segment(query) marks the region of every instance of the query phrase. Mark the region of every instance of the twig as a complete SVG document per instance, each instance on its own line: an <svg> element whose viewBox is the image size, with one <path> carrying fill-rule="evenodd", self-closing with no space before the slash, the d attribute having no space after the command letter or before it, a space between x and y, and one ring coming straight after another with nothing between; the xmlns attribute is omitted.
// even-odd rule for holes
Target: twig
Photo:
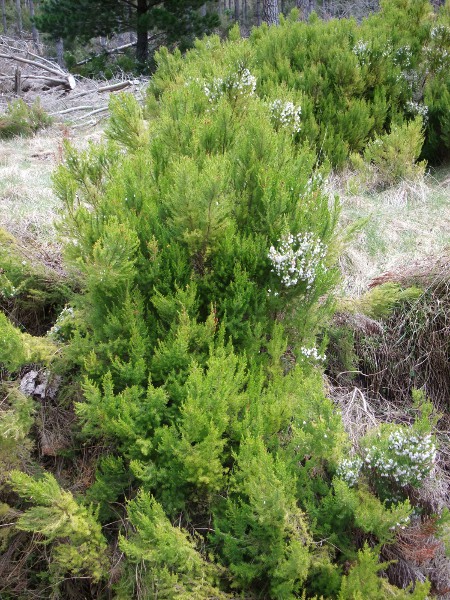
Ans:
<svg viewBox="0 0 450 600"><path fill-rule="evenodd" d="M109 110L109 108L108 106L104 106L82 116L75 119L74 120L73 122L82 121L80 120L86 119L95 114Z"/></svg>
<svg viewBox="0 0 450 600"><path fill-rule="evenodd" d="M69 108L63 110L50 113L49 112L50 116L52 116L61 115L80 110L90 110L94 108L92 105L83 105L81 106L77 106Z"/></svg>

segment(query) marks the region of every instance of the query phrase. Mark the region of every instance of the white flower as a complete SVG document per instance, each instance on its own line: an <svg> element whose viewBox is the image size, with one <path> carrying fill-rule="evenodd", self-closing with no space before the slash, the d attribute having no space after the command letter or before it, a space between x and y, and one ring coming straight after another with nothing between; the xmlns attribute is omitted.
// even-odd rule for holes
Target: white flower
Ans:
<svg viewBox="0 0 450 600"><path fill-rule="evenodd" d="M272 272L274 272L280 277L282 285L287 288L295 286L300 282L305 282L307 291L312 287L319 269L325 270L323 263L326 254L327 248L312 232L307 232L295 235L289 234L280 240L278 249L271 245L268 256L272 264Z"/></svg>
<svg viewBox="0 0 450 600"><path fill-rule="evenodd" d="M278 99L271 103L270 107L272 120L278 125L284 127L292 129L292 135L301 131L301 106L296 106L290 101L283 102L282 100Z"/></svg>
<svg viewBox="0 0 450 600"><path fill-rule="evenodd" d="M203 88L205 94L211 103L218 101L223 95L228 94L235 98L239 96L250 95L254 95L257 81L255 76L252 75L248 68L240 66L237 73L231 73L227 78L215 78L209 83L204 83Z"/></svg>

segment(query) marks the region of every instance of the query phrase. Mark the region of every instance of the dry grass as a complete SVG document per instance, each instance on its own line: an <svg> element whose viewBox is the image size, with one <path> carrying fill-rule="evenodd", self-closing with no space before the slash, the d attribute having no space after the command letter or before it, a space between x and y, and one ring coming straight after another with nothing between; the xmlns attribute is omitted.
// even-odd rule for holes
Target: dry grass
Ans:
<svg viewBox="0 0 450 600"><path fill-rule="evenodd" d="M343 275L343 294L351 296L358 296L366 290L371 280L386 272L428 257L439 256L450 243L450 180L448 166L428 175L424 179L413 182L404 182L400 185L380 193L364 194L350 193L350 176L332 179L331 186L341 195L342 207L341 222L343 226L361 219L366 219L358 235L347 249L341 260L341 267Z"/></svg>
<svg viewBox="0 0 450 600"><path fill-rule="evenodd" d="M18 138L0 142L0 226L6 229L20 239L37 239L46 244L54 244L54 223L57 211L57 201L52 191L51 182L51 173L57 163L61 158L63 139L65 135L65 131L58 127L54 127L31 138Z"/></svg>
<svg viewBox="0 0 450 600"><path fill-rule="evenodd" d="M0 227L7 230L22 242L40 246L50 252L60 252L55 230L55 222L58 218L60 206L53 192L51 177L55 168L63 159L63 141L68 139L78 147L86 145L89 140L98 141L101 135L101 129L90 130L89 134L72 131L63 125L56 125L48 129L37 133L34 137L0 141Z"/></svg>

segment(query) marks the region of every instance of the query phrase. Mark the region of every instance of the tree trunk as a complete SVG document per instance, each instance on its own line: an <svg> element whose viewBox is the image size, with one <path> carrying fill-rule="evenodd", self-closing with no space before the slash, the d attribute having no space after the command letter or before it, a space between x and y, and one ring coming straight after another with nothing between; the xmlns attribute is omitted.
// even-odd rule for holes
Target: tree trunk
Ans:
<svg viewBox="0 0 450 600"><path fill-rule="evenodd" d="M21 0L16 0L16 16L17 20L18 34L21 39L22 36L23 25L22 22L22 17Z"/></svg>
<svg viewBox="0 0 450 600"><path fill-rule="evenodd" d="M64 43L62 38L59 38L56 42L55 47L56 45L56 53L57 63L60 67L65 68L64 55Z"/></svg>
<svg viewBox="0 0 450 600"><path fill-rule="evenodd" d="M3 29L5 34L7 34L7 28L6 13L5 0L1 0L2 11L2 15Z"/></svg>
<svg viewBox="0 0 450 600"><path fill-rule="evenodd" d="M239 22L240 18L240 2L239 0L235 0L235 15L234 15L236 23L237 22Z"/></svg>
<svg viewBox="0 0 450 600"><path fill-rule="evenodd" d="M313 0L297 0L297 6L301 11L301 15L302 19L308 19L308 18L311 13L313 9Z"/></svg>
<svg viewBox="0 0 450 600"><path fill-rule="evenodd" d="M262 20L270 26L279 24L279 15L278 0L264 0L263 5L263 16Z"/></svg>
<svg viewBox="0 0 450 600"><path fill-rule="evenodd" d="M15 81L14 90L17 95L20 95L22 92L22 81L21 70L17 65L15 72Z"/></svg>
<svg viewBox="0 0 450 600"><path fill-rule="evenodd" d="M260 26L261 24L261 0L256 0L256 15L257 25Z"/></svg>
<svg viewBox="0 0 450 600"><path fill-rule="evenodd" d="M145 63L148 58L148 30L145 24L145 16L148 10L147 0L137 0L137 35L136 58L139 63Z"/></svg>
<svg viewBox="0 0 450 600"><path fill-rule="evenodd" d="M39 34L34 22L35 11L34 4L34 0L29 0L29 8L32 24L32 36L33 42L36 48L37 50L39 46Z"/></svg>

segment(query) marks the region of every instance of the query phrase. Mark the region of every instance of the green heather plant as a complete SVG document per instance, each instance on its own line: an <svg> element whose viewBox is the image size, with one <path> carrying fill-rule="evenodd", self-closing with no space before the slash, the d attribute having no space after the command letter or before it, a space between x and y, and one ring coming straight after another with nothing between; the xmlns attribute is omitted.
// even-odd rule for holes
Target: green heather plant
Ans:
<svg viewBox="0 0 450 600"><path fill-rule="evenodd" d="M54 560L52 564L55 581L63 574L69 572L75 575L89 574L95 582L104 576L107 559L105 555L106 542L92 507L85 507L77 503L71 493L61 489L53 475L47 473L40 479L35 479L19 471L12 471L10 475L10 482L13 489L23 498L30 501L36 505L27 509L19 518L15 526L20 530L42 534L44 544L55 542L53 552Z"/></svg>
<svg viewBox="0 0 450 600"><path fill-rule="evenodd" d="M44 111L40 104L39 100L35 101L30 107L21 99L13 101L7 105L6 112L0 116L0 139L7 139L19 136L27 137L31 136L39 130L49 126L52 122L52 118Z"/></svg>
<svg viewBox="0 0 450 600"><path fill-rule="evenodd" d="M415 118L404 111L414 94L402 70L419 65L430 30L427 2L385 2L383 14L358 25L352 21L322 23L314 16L308 24L297 22L295 14L278 27L256 29L246 41L234 29L225 43L215 36L199 41L187 56L162 50L143 108L131 96L119 95L111 100L111 116L105 143L79 151L68 145L65 160L54 176L56 192L63 205L61 231L65 239L67 262L80 279L80 287L49 336L52 343L63 342L61 367L81 384L74 407L80 424L79 442L102 449L88 491L78 499L63 491L48 472L41 480L13 472L11 485L23 498L38 494L18 522L18 528L42 534L51 545L50 557L57 572L106 580L104 523L111 550L120 548L121 561L109 579L110 592L118 598L187 598L258 597L286 600L317 595L329 598L408 597L409 591L397 589L379 577L378 548L393 542L414 508L406 497L389 499L377 482L385 480L381 466L392 458L393 431L380 429L372 466L363 467L365 457L348 464L351 447L339 413L324 389L322 369L325 347L316 342L332 313L339 239L335 228L339 205L325 190L328 167L344 165L350 153L362 152L376 136L395 136L396 127L417 128ZM425 598L427 584L417 586L411 597ZM405 26L399 16L406 13L416 19ZM417 443L409 437L406 446L417 454ZM375 549L358 553L366 540Z"/></svg>
<svg viewBox="0 0 450 600"><path fill-rule="evenodd" d="M368 481L378 496L389 504L396 503L399 499L408 497L408 489L421 487L426 479L432 474L435 467L437 455L437 443L435 437L432 433L432 428L437 419L432 415L433 409L431 402L426 401L423 393L415 389L413 396L418 417L412 425L408 426L384 423L370 431L359 441L359 452L351 457L342 461L337 470L338 477L352 487L357 485L362 481Z"/></svg>
<svg viewBox="0 0 450 600"><path fill-rule="evenodd" d="M69 286L66 279L61 277L60 273L43 263L40 257L34 255L33 251L27 251L21 243L6 231L0 228L0 309L7 314L12 321L27 331L34 334L43 334L52 321L55 310L62 308L69 292Z"/></svg>

